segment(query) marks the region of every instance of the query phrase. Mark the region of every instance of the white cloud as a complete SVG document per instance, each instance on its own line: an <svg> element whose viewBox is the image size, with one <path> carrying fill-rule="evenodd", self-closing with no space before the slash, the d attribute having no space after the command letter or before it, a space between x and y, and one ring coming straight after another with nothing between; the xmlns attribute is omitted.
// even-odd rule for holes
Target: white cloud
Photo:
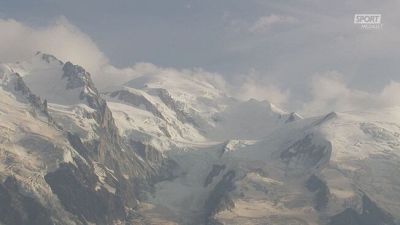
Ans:
<svg viewBox="0 0 400 225"><path fill-rule="evenodd" d="M1 33L0 38L0 61L5 62L13 62L17 60L25 59L33 56L35 52L39 51L54 55L62 61L71 61L85 67L88 71L93 72L97 71L101 66L107 64L108 61L104 54L100 51L94 42L89 37L67 21L65 18L60 18L54 23L48 26L42 27L33 27L11 19L6 20L0 19L0 29Z"/></svg>
<svg viewBox="0 0 400 225"><path fill-rule="evenodd" d="M179 80L183 80L187 77L192 77L196 80L211 84L216 87L222 91L228 92L229 88L227 83L224 79L223 76L217 73L212 73L199 68L197 69L179 69L168 67L162 67L155 65L151 63L145 63L137 63L129 67L121 68L117 68L111 65L107 65L103 66L101 71L94 76L93 77L96 84L99 88L105 90L112 89L116 86L121 85L135 78L142 76L149 76L168 77L171 81L175 81L179 83Z"/></svg>
<svg viewBox="0 0 400 225"><path fill-rule="evenodd" d="M343 80L343 75L334 71L333 71L322 74L318 74L313 77L311 84L311 88L312 100L303 105L302 113L305 115L317 115L333 111L343 112L344 111L364 111L374 109L378 109L397 106L400 106L400 87L400 83L392 81L387 85L378 93L373 93L350 88Z"/></svg>
<svg viewBox="0 0 400 225"><path fill-rule="evenodd" d="M276 25L289 24L293 24L298 22L299 21L295 18L291 16L272 14L269 15L260 17L255 23L250 26L249 31L255 33L257 33L266 31L272 27Z"/></svg>
<svg viewBox="0 0 400 225"><path fill-rule="evenodd" d="M273 84L267 83L259 78L252 77L251 75L248 75L245 81L238 87L234 87L233 95L238 98L243 100L254 99L262 101L263 100L267 100L272 103L282 108L287 102L289 97L289 91L283 91L277 86Z"/></svg>
<svg viewBox="0 0 400 225"><path fill-rule="evenodd" d="M184 76L196 76L202 78L234 97L246 100L252 98L259 100L267 100L281 107L287 106L289 97L296 98L287 90L283 90L273 83L266 81L266 76L257 76L251 73L245 76L245 79L237 84L226 82L222 75L205 71L200 69L193 69L179 70L172 68L159 67L150 63L138 63L132 66L124 68L117 68L110 64L107 58L90 37L71 24L65 19L61 18L48 26L40 27L32 27L14 20L0 20L0 29L2 33L0 37L0 62L12 62L32 57L37 50L54 55L64 61L71 61L82 66L92 73L95 83L102 89L108 86L123 84L133 78L145 74L152 74ZM344 81L338 72L329 72L322 74L316 74L310 83L310 92L313 97L310 101L304 103L300 111L305 115L314 115L333 111L366 110L373 108L391 107L400 104L400 83L392 82L386 86L378 93L371 93L364 91L350 88ZM261 28L285 21L290 22L294 20L288 18L276 16L262 18L255 27Z"/></svg>
<svg viewBox="0 0 400 225"><path fill-rule="evenodd" d="M90 37L71 24L65 18L61 18L47 27L32 27L14 20L4 20L0 19L0 29L3 33L0 37L0 61L5 62L11 62L20 61L32 57L38 51L51 54L63 61L69 61L82 66L90 72L97 86L101 89L123 84L136 77L146 74L157 74L161 76L181 77L182 76L193 76L206 81L218 88L235 97L245 100L252 98L259 100L268 100L278 105L285 103L287 99L288 93L282 91L273 85L269 84L266 85L259 82L250 75L246 78L245 82L235 86L226 82L221 74L207 72L201 69L189 69L179 70L172 68L159 67L150 63L137 63L132 66L124 68L117 68L110 64L107 58Z"/></svg>

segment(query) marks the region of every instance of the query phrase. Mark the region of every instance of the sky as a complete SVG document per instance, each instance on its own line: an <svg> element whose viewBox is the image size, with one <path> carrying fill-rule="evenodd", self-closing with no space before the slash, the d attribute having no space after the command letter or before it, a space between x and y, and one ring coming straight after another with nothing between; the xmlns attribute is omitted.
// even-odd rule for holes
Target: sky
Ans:
<svg viewBox="0 0 400 225"><path fill-rule="evenodd" d="M240 88L245 98L267 99L284 108L311 114L334 110L341 111L398 105L392 94L396 95L400 78L400 1L394 0L375 1L371 0L329 0L140 0L68 0L0 0L0 61L13 61L39 50L44 51L85 66L89 71L106 76L120 77L130 73L137 73L144 68L167 68L179 71L191 71L197 73L211 73L221 77L232 86ZM382 29L364 30L352 22L356 13L378 13L382 15Z"/></svg>

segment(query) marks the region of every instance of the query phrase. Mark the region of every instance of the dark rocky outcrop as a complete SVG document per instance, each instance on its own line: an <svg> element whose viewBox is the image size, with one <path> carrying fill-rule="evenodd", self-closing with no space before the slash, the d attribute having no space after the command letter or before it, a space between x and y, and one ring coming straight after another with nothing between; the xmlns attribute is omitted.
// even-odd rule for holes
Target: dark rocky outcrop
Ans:
<svg viewBox="0 0 400 225"><path fill-rule="evenodd" d="M47 117L49 121L53 123L53 119L49 114L47 106L47 100L42 101L42 99L38 96L33 93L25 83L22 77L17 73L11 75L14 76L14 91L20 94L25 100L29 102L33 109L41 113Z"/></svg>
<svg viewBox="0 0 400 225"><path fill-rule="evenodd" d="M326 183L318 177L316 175L312 175L306 182L306 185L307 189L315 194L314 199L314 207L316 210L320 210L325 209L327 205L329 200L330 192L328 187Z"/></svg>
<svg viewBox="0 0 400 225"><path fill-rule="evenodd" d="M302 118L297 114L298 113L293 112L289 114L287 120L286 118L285 123L288 123L299 120L300 119Z"/></svg>
<svg viewBox="0 0 400 225"><path fill-rule="evenodd" d="M318 120L313 123L313 126L318 126L332 119L337 118L338 115L336 114L338 113L332 112L330 113L329 113L322 118Z"/></svg>
<svg viewBox="0 0 400 225"><path fill-rule="evenodd" d="M225 165L218 165L214 164L211 170L207 176L206 178L203 186L206 187L210 184L211 184L214 178L215 177L219 175L226 167Z"/></svg>
<svg viewBox="0 0 400 225"><path fill-rule="evenodd" d="M56 62L61 65L64 63L55 57L55 56L48 54L43 53L39 51L34 55L39 56L41 56L41 59L48 63L55 62Z"/></svg>
<svg viewBox="0 0 400 225"><path fill-rule="evenodd" d="M98 94L98 92L94 85L92 81L89 73L85 71L85 69L80 66L76 65L74 65L70 62L66 62L63 67L62 69L64 73L63 72L62 78L67 80L67 83L66 88L68 89L83 88L87 88L90 89L86 91L90 91L95 92L92 94Z"/></svg>
<svg viewBox="0 0 400 225"><path fill-rule="evenodd" d="M176 100L172 98L172 97L167 90L160 88L155 88L151 91L157 92L156 93L164 103L165 105L175 112L178 120L184 123L189 123L197 127L200 127L197 121L199 121L200 120L199 115L198 117L194 111L192 115L186 112L185 112L183 104Z"/></svg>
<svg viewBox="0 0 400 225"><path fill-rule="evenodd" d="M144 160L151 166L155 168L160 168L156 173L149 177L150 181L148 185L152 186L152 184L162 181L167 180L171 180L183 174L183 172L178 164L172 159L164 157L164 155L152 145L138 141L130 140L130 144L134 151ZM151 189L153 187L147 187Z"/></svg>
<svg viewBox="0 0 400 225"><path fill-rule="evenodd" d="M82 142L78 135L68 132L67 133L67 138L72 147L89 163L91 162L89 156L89 151L85 145Z"/></svg>
<svg viewBox="0 0 400 225"><path fill-rule="evenodd" d="M146 110L150 112L155 116L160 118L164 120L165 119L161 112L158 110L156 106L145 97L143 95L139 95L131 92L127 90L118 90L120 91L115 91L110 94L110 97L115 98L126 103L137 107L144 106Z"/></svg>
<svg viewBox="0 0 400 225"><path fill-rule="evenodd" d="M50 186L52 190L58 197L65 209L77 216L85 224L87 221L101 225L112 224L113 221L118 219L122 221L125 220L124 202L120 197L109 192L102 187L96 191L97 176L91 171L89 167L82 162L78 164L78 168L72 164L63 163L57 170L46 175L45 180Z"/></svg>
<svg viewBox="0 0 400 225"><path fill-rule="evenodd" d="M235 205L232 199L230 198L229 193L235 189L234 180L236 176L235 171L231 170L223 175L222 179L218 182L210 193L209 196L205 202L204 208L204 212L205 224L215 224L218 222L213 219L214 215L223 210L228 209L232 209Z"/></svg>
<svg viewBox="0 0 400 225"><path fill-rule="evenodd" d="M362 209L361 213L351 208L347 208L342 212L332 217L328 225L396 225L393 217L387 212L382 209L366 195L364 194L362 198Z"/></svg>
<svg viewBox="0 0 400 225"><path fill-rule="evenodd" d="M324 140L320 140L314 141L316 137L312 134L308 134L303 138L297 141L293 144L281 152L280 155L281 160L288 165L292 163L307 169L317 168L329 162L330 157L332 149L332 146L330 142Z"/></svg>
<svg viewBox="0 0 400 225"><path fill-rule="evenodd" d="M330 222L329 225L362 225L362 221L360 218L360 216L357 211L351 208L347 208L342 212L332 217Z"/></svg>
<svg viewBox="0 0 400 225"><path fill-rule="evenodd" d="M143 159L149 160L151 162L159 162L163 160L163 156L162 153L152 146L148 144L145 144L139 141L135 141L131 140L131 144L135 152Z"/></svg>
<svg viewBox="0 0 400 225"><path fill-rule="evenodd" d="M52 225L54 224L51 218L50 212L39 202L35 199L31 197L23 195L21 193L17 179L11 176L7 177L4 183L0 184L0 224L9 225Z"/></svg>

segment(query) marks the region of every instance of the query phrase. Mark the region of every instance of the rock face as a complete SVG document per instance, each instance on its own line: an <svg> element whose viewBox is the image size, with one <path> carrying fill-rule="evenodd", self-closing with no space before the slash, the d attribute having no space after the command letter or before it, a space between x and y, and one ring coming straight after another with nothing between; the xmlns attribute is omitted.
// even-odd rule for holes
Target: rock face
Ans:
<svg viewBox="0 0 400 225"><path fill-rule="evenodd" d="M111 93L110 96L117 99L125 102L134 106L140 107L142 105L155 116L161 118L161 119L165 119L161 112L147 99L144 96L133 93L126 90L119 90L121 91L116 91Z"/></svg>
<svg viewBox="0 0 400 225"><path fill-rule="evenodd" d="M63 83L51 85L65 86L65 93L77 93L77 99L68 101L86 105L89 109L85 109L84 119L93 119L88 131L96 135L84 141L74 130L69 129L68 123L78 123L70 117L68 121L53 118L48 108L48 102L32 92L22 76L16 73L6 74L10 79L4 88L15 96L23 104L28 103L32 108L50 121L48 125L51 131L60 133L63 144L60 146L42 137L40 133L32 137L19 137L18 145L41 158L51 158L53 154L62 160L54 159L52 163L41 162L37 165L41 175L36 175L38 180L43 180L48 186L44 184L37 190L32 177L28 192L34 197L29 197L24 194L25 190L18 187L28 181L21 181L9 176L0 187L0 222L12 225L27 224L32 225L39 224L43 225L52 224L54 220L61 224L96 224L103 225L130 223L131 212L138 206L138 202L146 188L150 188L157 180L170 179L177 166L172 160L168 160L154 148L150 148L129 142L120 136L110 109L108 108L107 103L101 96L91 80L90 74L81 67L68 62L64 64L59 61L54 65L60 68L62 75L58 80ZM60 215L54 215L46 201L38 201L38 197L43 198L61 205ZM41 55L45 67L56 59L48 55ZM32 122L33 126L42 122L42 117L36 117ZM55 155L57 151L66 151L70 149L68 153ZM62 218L62 214L67 215L68 219ZM47 192L40 189L51 188ZM36 159L32 159L32 163L36 163ZM48 166L53 169L47 171ZM30 164L29 160L23 163ZM61 100L64 96L58 96ZM19 176L25 176L19 172ZM59 200L50 200L54 198Z"/></svg>
<svg viewBox="0 0 400 225"><path fill-rule="evenodd" d="M201 119L195 114L190 115L186 112L184 110L183 104L174 100L168 92L167 90L160 88L155 88L157 89L153 89L164 103L167 106L176 113L176 115L177 119L184 123L189 123L194 125L195 126L199 126L196 121L201 121Z"/></svg>
<svg viewBox="0 0 400 225"><path fill-rule="evenodd" d="M329 162L330 157L332 149L331 143L324 141L318 145L318 141L314 141L317 139L313 134L308 134L303 138L299 140L285 150L281 152L280 157L289 167L299 167L307 169L315 169Z"/></svg>
<svg viewBox="0 0 400 225"><path fill-rule="evenodd" d="M0 224L11 225L100 225L163 224L196 225L289 224L306 225L310 224L333 225L396 225L400 212L400 194L397 187L400 183L396 175L400 173L399 110L381 114L367 113L353 114L335 113L304 119L296 113L288 113L265 101L261 102L256 100L243 101L227 96L217 84L195 76L182 77L169 74L139 76L110 93L100 94L86 70L69 62L64 63L49 55L39 53L33 63L0 64Z"/></svg>
<svg viewBox="0 0 400 225"><path fill-rule="evenodd" d="M124 221L126 217L124 206L124 202L121 196L111 193L103 187L101 187L96 191L97 177L86 165L82 164L77 168L71 164L61 164L57 170L46 175L45 178L52 190L58 197L65 209L77 216L84 224L86 221L98 224L111 224L116 220Z"/></svg>
<svg viewBox="0 0 400 225"><path fill-rule="evenodd" d="M342 212L332 217L329 225L341 225L345 224L352 225L374 225L378 224L387 225L396 225L394 219L391 215L380 208L370 199L365 195L363 195L362 200L362 212L360 213L355 210L351 208L347 208Z"/></svg>
<svg viewBox="0 0 400 225"><path fill-rule="evenodd" d="M205 203L204 207L206 224L211 224L215 223L213 216L220 211L233 208L235 205L229 195L229 192L235 189L234 183L234 179L236 175L235 171L230 170L224 174L222 178L216 185L212 190L210 194Z"/></svg>
<svg viewBox="0 0 400 225"><path fill-rule="evenodd" d="M23 195L20 191L19 185L15 177L7 177L5 181L0 185L0 221L6 225L53 225L50 212L44 207L35 199L31 197Z"/></svg>
<svg viewBox="0 0 400 225"><path fill-rule="evenodd" d="M291 112L285 122L286 123L288 123L299 120L300 119L302 118L297 114L298 113L292 112L292 114Z"/></svg>
<svg viewBox="0 0 400 225"><path fill-rule="evenodd" d="M329 189L325 182L323 181L315 175L313 175L307 180L306 185L307 189L315 194L314 201L314 207L317 211L318 210L324 209L327 205L329 200Z"/></svg>
<svg viewBox="0 0 400 225"><path fill-rule="evenodd" d="M225 165L213 165L212 169L208 175L207 176L204 182L204 187L206 187L210 184L211 184L214 178L215 177L219 175L226 167Z"/></svg>
<svg viewBox="0 0 400 225"><path fill-rule="evenodd" d="M45 178L52 190L58 197L66 210L77 216L83 222L90 222L98 224L111 224L116 221L125 221L127 216L125 208L135 208L140 197L141 188L151 184L159 177L169 177L168 170L162 168L170 166L161 155L154 149L147 150L137 144L127 143L120 137L111 112L106 102L98 93L92 82L88 73L82 68L67 62L63 67L63 79L67 79L67 89L81 88L80 99L87 101L88 106L93 109L93 117L97 123L96 130L98 138L84 144L77 135L68 134L70 143L84 159L74 158L74 164L61 164L59 169L46 175ZM104 171L101 180L96 172L100 167ZM139 159L135 152L144 159ZM99 182L105 184L99 186Z"/></svg>
<svg viewBox="0 0 400 225"><path fill-rule="evenodd" d="M38 96L33 93L25 83L22 77L17 73L10 75L15 77L14 78L14 90L19 93L31 104L33 108L43 114L50 119L49 120L49 121L53 121L48 112L47 103L47 101L46 100L42 101L42 99Z"/></svg>

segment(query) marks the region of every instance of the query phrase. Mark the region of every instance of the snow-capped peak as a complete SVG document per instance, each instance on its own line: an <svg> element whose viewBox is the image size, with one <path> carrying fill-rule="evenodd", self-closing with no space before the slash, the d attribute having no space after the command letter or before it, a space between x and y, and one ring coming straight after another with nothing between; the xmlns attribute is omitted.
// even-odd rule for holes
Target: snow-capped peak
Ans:
<svg viewBox="0 0 400 225"><path fill-rule="evenodd" d="M361 221L358 225L383 223L392 225L400 213L400 196L397 190L400 158L400 108L395 108L364 112L333 112L312 118L303 118L295 112L289 113L267 101L250 100L244 101L231 97L217 84L206 78L165 71L137 76L129 82L101 96L92 82L90 74L81 67L68 62L64 63L50 55L39 53L29 60L12 64L0 64L0 178L7 176L6 182L0 183L0 192L5 191L19 203L18 182L26 186L33 196L39 196L46 209L56 205L52 218L67 218L85 223L108 224L119 224L138 219L155 224L167 224L170 220L185 224L208 224L217 220L227 224L345 224L346 220ZM145 198L146 204L139 205L135 194L148 192L148 183L154 191ZM85 210L101 202L99 211Z"/></svg>
<svg viewBox="0 0 400 225"><path fill-rule="evenodd" d="M89 74L81 67L68 62L64 63L56 58L57 57L39 52L28 60L11 64L2 64L2 70L8 71L7 74L16 73L20 75L32 92L51 103L57 104L70 105L84 103L84 95L87 94L98 95L97 90L94 86Z"/></svg>

